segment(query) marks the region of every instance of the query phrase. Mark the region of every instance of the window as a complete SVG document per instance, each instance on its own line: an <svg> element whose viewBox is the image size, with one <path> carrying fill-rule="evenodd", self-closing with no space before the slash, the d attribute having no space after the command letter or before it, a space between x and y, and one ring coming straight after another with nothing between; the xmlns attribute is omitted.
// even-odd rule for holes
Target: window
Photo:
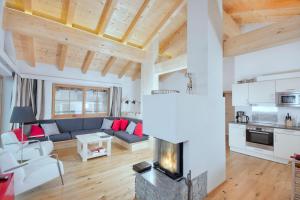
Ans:
<svg viewBox="0 0 300 200"><path fill-rule="evenodd" d="M54 84L53 87L52 117L55 118L86 117L99 116L104 116L108 115L109 111L109 88L87 87L75 86Z"/></svg>

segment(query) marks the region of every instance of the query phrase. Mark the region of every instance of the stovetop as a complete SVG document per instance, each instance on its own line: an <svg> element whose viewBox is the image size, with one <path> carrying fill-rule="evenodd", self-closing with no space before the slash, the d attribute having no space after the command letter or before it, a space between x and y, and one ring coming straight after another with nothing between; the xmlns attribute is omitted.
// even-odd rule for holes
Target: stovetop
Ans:
<svg viewBox="0 0 300 200"><path fill-rule="evenodd" d="M273 123L263 122L250 122L246 123L232 122L233 123L237 124L241 124L253 126L269 127L274 128L287 129L296 130L300 130L300 126L296 126L288 127L282 124Z"/></svg>

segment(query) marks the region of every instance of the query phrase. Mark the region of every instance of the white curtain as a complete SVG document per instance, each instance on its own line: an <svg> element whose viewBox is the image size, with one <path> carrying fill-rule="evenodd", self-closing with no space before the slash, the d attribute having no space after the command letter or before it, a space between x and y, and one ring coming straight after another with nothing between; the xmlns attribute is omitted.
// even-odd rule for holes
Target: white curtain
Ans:
<svg viewBox="0 0 300 200"><path fill-rule="evenodd" d="M120 117L121 116L121 112L122 96L122 88L120 87L114 87L110 90L111 96L111 109L110 116L116 117Z"/></svg>
<svg viewBox="0 0 300 200"><path fill-rule="evenodd" d="M14 77L14 82L12 94L11 112L14 106L31 106L35 115L36 115L36 119L43 119L44 117L44 81L42 80L30 79L25 78L21 78L19 75L15 74Z"/></svg>

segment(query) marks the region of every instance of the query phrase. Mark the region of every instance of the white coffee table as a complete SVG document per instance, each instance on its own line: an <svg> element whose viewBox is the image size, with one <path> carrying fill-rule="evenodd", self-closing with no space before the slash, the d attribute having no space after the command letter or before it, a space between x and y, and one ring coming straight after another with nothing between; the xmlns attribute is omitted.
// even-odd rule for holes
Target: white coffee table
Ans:
<svg viewBox="0 0 300 200"><path fill-rule="evenodd" d="M76 136L77 140L77 150L78 154L82 157L82 161L86 163L87 159L103 156L110 156L111 154L111 143L112 137L109 135L103 132L99 132L95 133L82 135L78 135ZM93 151L89 150L88 146L91 145L96 145L99 147L103 147L102 144L103 142L106 143L106 148L102 148L101 150L97 151Z"/></svg>

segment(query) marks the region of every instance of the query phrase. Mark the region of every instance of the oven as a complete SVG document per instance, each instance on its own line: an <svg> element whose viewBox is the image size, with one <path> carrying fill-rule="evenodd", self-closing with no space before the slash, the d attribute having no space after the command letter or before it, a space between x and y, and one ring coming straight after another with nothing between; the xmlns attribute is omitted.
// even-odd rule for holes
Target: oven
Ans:
<svg viewBox="0 0 300 200"><path fill-rule="evenodd" d="M249 146L262 149L273 151L274 149L274 128L268 127L257 126L253 125L248 125L246 131L246 145Z"/></svg>
<svg viewBox="0 0 300 200"><path fill-rule="evenodd" d="M280 93L276 93L276 105L279 106L297 107L300 107L300 92L278 92Z"/></svg>

